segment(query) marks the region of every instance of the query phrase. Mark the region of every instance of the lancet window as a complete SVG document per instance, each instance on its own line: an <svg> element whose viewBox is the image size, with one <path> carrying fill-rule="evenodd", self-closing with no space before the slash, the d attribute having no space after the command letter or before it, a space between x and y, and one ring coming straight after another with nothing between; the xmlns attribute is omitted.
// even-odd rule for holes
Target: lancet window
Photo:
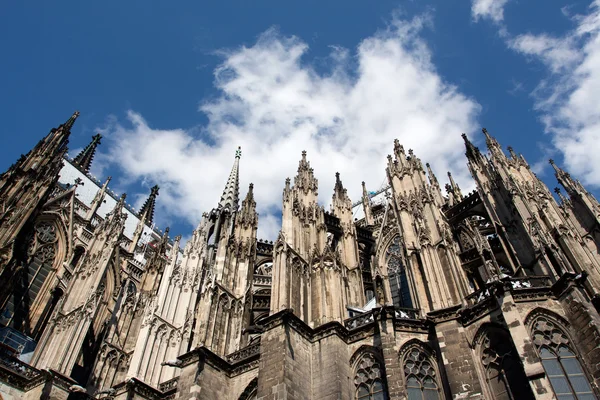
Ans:
<svg viewBox="0 0 600 400"><path fill-rule="evenodd" d="M540 357L547 376L556 395L557 399L565 399L592 400L596 399L587 377L577 356L571 342L563 329L554 321L544 316L538 316L531 325L533 341Z"/></svg>
<svg viewBox="0 0 600 400"><path fill-rule="evenodd" d="M410 293L410 289L405 267L403 263L402 252L400 237L396 235L388 247L385 255L389 280L393 303L395 306L400 307L413 308L413 302Z"/></svg>
<svg viewBox="0 0 600 400"><path fill-rule="evenodd" d="M405 355L403 361L404 371L408 400L437 400L441 399L441 393L433 358L429 355L421 348L414 346Z"/></svg>
<svg viewBox="0 0 600 400"><path fill-rule="evenodd" d="M373 354L370 352L366 352L361 358L356 367L356 372L354 380L357 400L387 400L388 396L385 381L385 375L383 363Z"/></svg>

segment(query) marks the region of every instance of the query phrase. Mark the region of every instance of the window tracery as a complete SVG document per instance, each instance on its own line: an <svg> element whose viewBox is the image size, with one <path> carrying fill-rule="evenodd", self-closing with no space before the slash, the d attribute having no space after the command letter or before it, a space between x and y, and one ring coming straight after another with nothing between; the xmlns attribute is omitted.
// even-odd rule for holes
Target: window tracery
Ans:
<svg viewBox="0 0 600 400"><path fill-rule="evenodd" d="M56 227L54 224L48 221L43 221L37 223L27 243L27 263L21 271L21 276L18 280L12 295L9 299L2 314L2 322L7 325L11 325L17 329L23 330L29 335L33 329L30 325L30 311L33 304L47 278L51 273L58 249L58 237Z"/></svg>
<svg viewBox="0 0 600 400"><path fill-rule="evenodd" d="M400 239L400 236L395 236L386 250L385 257L392 296L394 306L412 308L413 304L410 294L410 290L407 277L406 270L403 263L402 250Z"/></svg>
<svg viewBox="0 0 600 400"><path fill-rule="evenodd" d="M413 347L406 355L403 361L408 400L440 400L440 391L437 379L437 374L430 357L421 349L417 347Z"/></svg>
<svg viewBox="0 0 600 400"><path fill-rule="evenodd" d="M523 369L520 359L517 354L511 339L507 332L501 329L495 328L489 328L481 340L481 360L485 370L485 377L493 399L498 400L533 399L533 395Z"/></svg>
<svg viewBox="0 0 600 400"><path fill-rule="evenodd" d="M570 399L593 400L597 398L593 393L586 375L568 337L562 328L552 320L543 316L538 316L531 325L533 341L540 357L547 376L558 399Z"/></svg>
<svg viewBox="0 0 600 400"><path fill-rule="evenodd" d="M357 366L354 381L356 389L356 400L386 400L388 399L385 381L384 365L371 353L367 351L363 356Z"/></svg>

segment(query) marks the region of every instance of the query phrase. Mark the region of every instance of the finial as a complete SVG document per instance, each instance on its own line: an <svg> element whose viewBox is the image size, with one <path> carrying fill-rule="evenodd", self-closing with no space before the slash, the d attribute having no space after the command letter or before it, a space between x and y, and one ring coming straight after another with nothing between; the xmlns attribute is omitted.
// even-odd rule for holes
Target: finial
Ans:
<svg viewBox="0 0 600 400"><path fill-rule="evenodd" d="M86 173L89 173L90 168L94 157L97 146L101 143L102 136L98 133L92 137L92 141L73 159L73 164Z"/></svg>
<svg viewBox="0 0 600 400"><path fill-rule="evenodd" d="M561 191L559 187L555 187L554 190L554 191L556 194L560 194L561 192Z"/></svg>
<svg viewBox="0 0 600 400"><path fill-rule="evenodd" d="M159 193L159 187L160 186L156 185L151 188L150 196L146 200L140 209L137 215L142 219L145 213L145 224L151 225L153 221L156 199Z"/></svg>
<svg viewBox="0 0 600 400"><path fill-rule="evenodd" d="M306 157L307 153L304 149L302 152L302 160L305 161L306 161Z"/></svg>
<svg viewBox="0 0 600 400"><path fill-rule="evenodd" d="M80 115L79 111L75 111L72 115L65 123L63 126L65 129L70 130L72 127L75 121L78 117Z"/></svg>
<svg viewBox="0 0 600 400"><path fill-rule="evenodd" d="M238 147L235 154L235 158L241 158L241 146L238 146Z"/></svg>
<svg viewBox="0 0 600 400"><path fill-rule="evenodd" d="M555 165L555 161L553 159L549 159L549 164L551 165Z"/></svg>

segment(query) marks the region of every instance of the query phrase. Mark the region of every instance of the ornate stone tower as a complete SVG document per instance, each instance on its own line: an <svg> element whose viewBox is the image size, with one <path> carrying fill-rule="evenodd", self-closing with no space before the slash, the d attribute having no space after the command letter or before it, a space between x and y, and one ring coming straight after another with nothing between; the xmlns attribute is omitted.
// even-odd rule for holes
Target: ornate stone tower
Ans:
<svg viewBox="0 0 600 400"><path fill-rule="evenodd" d="M31 225L45 203L49 199L50 193L58 178L58 173L63 165L63 158L66 153L70 131L80 112L75 112L68 121L55 128L26 155L22 155L16 163L0 176L0 286L6 288L13 287L27 261L27 233L31 231ZM9 299L11 293L4 289L0 295L0 305L4 305ZM26 331L31 331L31 321L23 321L30 327L25 327ZM23 297L15 293L16 298Z"/></svg>
<svg viewBox="0 0 600 400"><path fill-rule="evenodd" d="M274 262L271 307L272 313L287 308L293 309L297 316L313 327L331 321L342 321L347 315L346 306L362 306L365 302L361 272L359 267L355 228L352 220L351 203L337 174L331 213L327 213L317 202L318 190L318 182L304 152L292 187L288 178L283 192L282 221L282 228L280 236L274 246Z"/></svg>
<svg viewBox="0 0 600 400"><path fill-rule="evenodd" d="M458 256L456 247L453 242L450 227L442 210L448 200L443 198L439 184L428 163L429 180L420 159L410 149L407 156L402 145L396 140L394 144L394 159L388 155L387 173L392 192L392 211L390 218L396 221L395 226L379 238L376 276L383 278L378 282L389 282L388 296L380 302L391 304L393 296L400 292L403 296L396 301L397 305L417 308L424 312L447 307L460 303L460 299L472 291ZM390 273L396 278L390 280Z"/></svg>
<svg viewBox="0 0 600 400"><path fill-rule="evenodd" d="M195 315L194 336L193 346L204 345L216 354L225 355L239 349L242 340L243 321L250 303L250 292L256 248L256 232L258 223L252 183L240 210L238 205L239 191L239 163L242 150L238 149L235 156L234 165L217 207L204 217L189 246L191 250L184 252L193 258L201 260L200 268L201 272L200 287Z"/></svg>

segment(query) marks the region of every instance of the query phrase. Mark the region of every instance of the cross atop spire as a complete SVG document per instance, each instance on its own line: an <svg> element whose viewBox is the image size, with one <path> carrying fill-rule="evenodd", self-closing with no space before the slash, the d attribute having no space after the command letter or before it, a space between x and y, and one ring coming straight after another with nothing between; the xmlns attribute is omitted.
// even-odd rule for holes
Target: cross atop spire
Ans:
<svg viewBox="0 0 600 400"><path fill-rule="evenodd" d="M92 141L73 159L73 164L77 166L82 170L87 173L89 172L93 158L95 154L97 146L101 143L102 136L99 134L95 134L97 135L92 136Z"/></svg>
<svg viewBox="0 0 600 400"><path fill-rule="evenodd" d="M159 192L159 187L160 186L156 185L151 188L150 194L148 198L142 206L139 212L140 219L145 217L145 224L151 225L153 221L153 217L155 208L156 197L158 196Z"/></svg>
<svg viewBox="0 0 600 400"><path fill-rule="evenodd" d="M233 166L224 190L219 203L219 208L229 209L231 211L236 211L238 207L239 197L239 161L241 157L241 147L238 147L235 154L235 158Z"/></svg>

